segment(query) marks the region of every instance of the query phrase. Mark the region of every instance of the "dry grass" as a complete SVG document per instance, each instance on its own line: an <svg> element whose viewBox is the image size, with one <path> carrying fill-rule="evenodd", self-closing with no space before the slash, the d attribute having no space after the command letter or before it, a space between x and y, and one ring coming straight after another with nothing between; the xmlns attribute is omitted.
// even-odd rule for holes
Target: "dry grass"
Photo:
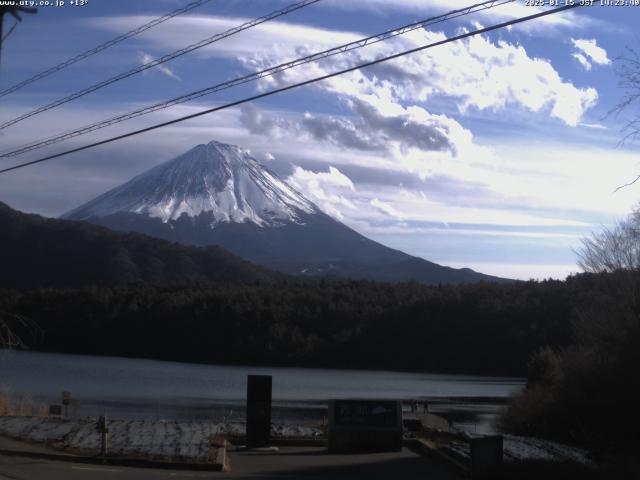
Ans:
<svg viewBox="0 0 640 480"><path fill-rule="evenodd" d="M9 388L5 386L0 386L0 416L32 416L43 417L48 416L48 412L46 405L34 401L30 395L26 394L16 394Z"/></svg>

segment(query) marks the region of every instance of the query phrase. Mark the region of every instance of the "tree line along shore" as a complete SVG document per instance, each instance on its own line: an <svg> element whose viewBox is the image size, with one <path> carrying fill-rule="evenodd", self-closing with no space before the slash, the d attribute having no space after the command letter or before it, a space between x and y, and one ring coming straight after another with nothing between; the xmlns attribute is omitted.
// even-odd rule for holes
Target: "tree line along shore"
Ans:
<svg viewBox="0 0 640 480"><path fill-rule="evenodd" d="M0 290L0 312L33 350L140 357L194 362L383 369L528 376L528 387L511 404L501 423L505 430L523 434L534 434L575 442L635 442L640 416L635 406L640 380L640 272L620 271L612 273L580 274L562 281L436 286L427 286L414 282L395 284L345 280L294 281L242 284L199 283L175 285L136 284L68 289Z"/></svg>

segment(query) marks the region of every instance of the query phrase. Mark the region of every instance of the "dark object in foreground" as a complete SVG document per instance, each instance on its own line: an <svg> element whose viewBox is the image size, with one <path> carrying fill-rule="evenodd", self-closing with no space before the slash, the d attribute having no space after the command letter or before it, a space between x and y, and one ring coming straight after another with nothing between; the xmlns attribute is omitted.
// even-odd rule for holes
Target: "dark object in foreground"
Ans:
<svg viewBox="0 0 640 480"><path fill-rule="evenodd" d="M109 430L106 416L100 416L97 423L97 429L100 434L101 438L101 443L100 456L105 459L108 454L108 434Z"/></svg>
<svg viewBox="0 0 640 480"><path fill-rule="evenodd" d="M503 469L503 436L488 436L486 437L474 438L470 440L471 454L471 473L473 479L493 479L502 477Z"/></svg>
<svg viewBox="0 0 640 480"><path fill-rule="evenodd" d="M272 384L272 376L248 375L247 392L246 434L246 444L247 448L260 448L270 446L271 416Z"/></svg>
<svg viewBox="0 0 640 480"><path fill-rule="evenodd" d="M60 405L50 405L49 408L49 416L61 416L62 414L62 406Z"/></svg>
<svg viewBox="0 0 640 480"><path fill-rule="evenodd" d="M398 451L402 450L403 434L402 405L400 401L381 400L330 400L329 405L329 451L333 453Z"/></svg>

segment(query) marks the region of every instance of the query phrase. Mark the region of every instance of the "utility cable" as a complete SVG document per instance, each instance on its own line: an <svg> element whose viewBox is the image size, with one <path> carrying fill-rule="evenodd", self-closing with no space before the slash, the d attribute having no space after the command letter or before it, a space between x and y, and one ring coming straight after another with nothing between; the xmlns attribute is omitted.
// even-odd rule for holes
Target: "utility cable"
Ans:
<svg viewBox="0 0 640 480"><path fill-rule="evenodd" d="M418 47L361 64L308 80L276 89L192 114L131 132L113 137L35 160L16 165L0 170L1 174L85 150L134 136L171 125L250 102L338 76L405 56L449 43L514 25L557 13L584 6L578 3L571 5L567 5L505 22L488 27L465 33L443 40Z"/></svg>
<svg viewBox="0 0 640 480"><path fill-rule="evenodd" d="M43 112L47 111L98 90L112 84L159 65L203 47L231 36L258 25L282 16L322 0L304 0L278 10L266 15L232 28L184 48L171 53L110 78L67 96L15 118L0 125L0 130L4 129Z"/></svg>
<svg viewBox="0 0 640 480"><path fill-rule="evenodd" d="M19 21L15 21L15 22L6 34L0 40L1 43L4 43L13 32L19 23Z"/></svg>
<svg viewBox="0 0 640 480"><path fill-rule="evenodd" d="M208 95L240 85L261 79L306 64L361 48L399 36L418 29L444 22L479 11L496 7L508 3L512 3L517 0L491 0L454 11L387 31L287 62L253 73L217 84L206 88L124 114L119 115L78 129L68 131L4 153L0 153L0 157L4 158L16 156L30 151L42 148L131 119L193 100Z"/></svg>
<svg viewBox="0 0 640 480"><path fill-rule="evenodd" d="M3 97L39 80L49 76L69 66L94 55L112 46L158 25L174 17L191 10L211 1L212 0L197 0L171 12L159 17L124 34L110 40L52 67L12 86L4 90L0 91L0 97Z"/></svg>

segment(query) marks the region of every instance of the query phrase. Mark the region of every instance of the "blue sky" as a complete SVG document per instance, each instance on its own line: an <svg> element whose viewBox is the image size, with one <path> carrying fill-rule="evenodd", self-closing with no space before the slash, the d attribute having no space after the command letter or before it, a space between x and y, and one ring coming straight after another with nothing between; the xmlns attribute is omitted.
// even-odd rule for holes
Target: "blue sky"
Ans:
<svg viewBox="0 0 640 480"><path fill-rule="evenodd" d="M632 110L619 117L606 115L622 96L615 73L615 60L627 46L636 44L640 7L595 7L578 9L399 59L393 62L60 159L0 176L0 199L21 210L56 216L197 144L216 140L243 146L333 216L374 240L439 263L517 278L561 278L577 270L574 251L583 236L626 215L637 202L639 185L613 193L616 187L634 178L640 169L637 144L619 145L625 120ZM459 0L323 0L314 5L212 45L1 131L0 150L8 149L239 76L264 67L467 5ZM215 0L0 100L0 121L4 121L158 57L291 3L277 0ZM91 0L84 6L42 7L37 15L27 16L4 44L0 69L1 89L187 3L181 0ZM341 56L286 72L282 75L206 97L12 159L0 159L0 165L6 166L176 117L367 60L537 11L519 1ZM5 19L5 33L13 22Z"/></svg>

